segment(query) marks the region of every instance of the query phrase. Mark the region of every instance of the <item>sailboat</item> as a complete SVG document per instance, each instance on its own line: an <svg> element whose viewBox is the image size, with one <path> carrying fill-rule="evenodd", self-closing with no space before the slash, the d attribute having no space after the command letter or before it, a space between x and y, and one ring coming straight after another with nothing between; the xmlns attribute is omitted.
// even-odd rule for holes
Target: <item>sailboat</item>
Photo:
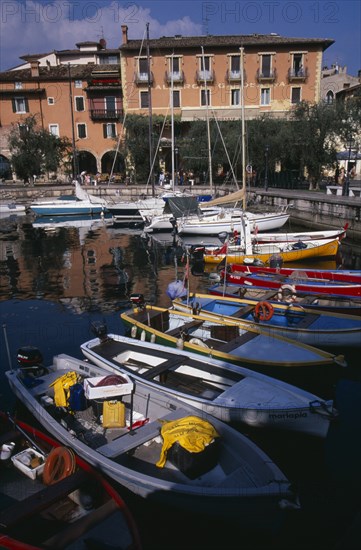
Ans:
<svg viewBox="0 0 361 550"><path fill-rule="evenodd" d="M148 232L173 229L172 217L177 217L177 229L179 234L208 235L213 235L223 232L232 233L236 230L240 231L242 227L242 218L247 217L250 222L252 232L260 232L281 229L289 219L288 205L275 212L252 213L246 210L246 190L245 129L243 69L243 48L241 48L241 95L242 145L242 188L240 190L230 161L233 179L237 188L235 192L223 197L216 198L200 205L196 212L185 211L179 218L173 213L150 219L145 215L145 231ZM209 112L207 88L207 83L205 79L204 83L205 95L208 147L209 181L212 195L213 193L212 168L209 121ZM235 206L242 201L242 208ZM202 59L204 59L204 51L202 46ZM172 149L174 144L172 135Z"/></svg>

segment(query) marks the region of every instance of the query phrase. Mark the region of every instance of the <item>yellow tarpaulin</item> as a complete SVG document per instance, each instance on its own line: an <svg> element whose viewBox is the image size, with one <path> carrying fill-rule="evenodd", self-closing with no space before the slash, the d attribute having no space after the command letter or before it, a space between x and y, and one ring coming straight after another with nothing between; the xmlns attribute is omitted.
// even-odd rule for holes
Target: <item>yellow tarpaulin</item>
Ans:
<svg viewBox="0 0 361 550"><path fill-rule="evenodd" d="M70 393L70 387L79 381L76 372L72 371L65 374L54 381L50 386L54 386L54 399L56 407L67 407Z"/></svg>
<svg viewBox="0 0 361 550"><path fill-rule="evenodd" d="M178 442L182 447L190 452L198 453L204 450L206 446L212 442L214 438L219 437L219 435L215 429L210 423L195 416L189 416L178 420L165 422L161 429L161 434L164 440L160 458L156 465L161 468L165 465L167 458L167 453L174 443Z"/></svg>

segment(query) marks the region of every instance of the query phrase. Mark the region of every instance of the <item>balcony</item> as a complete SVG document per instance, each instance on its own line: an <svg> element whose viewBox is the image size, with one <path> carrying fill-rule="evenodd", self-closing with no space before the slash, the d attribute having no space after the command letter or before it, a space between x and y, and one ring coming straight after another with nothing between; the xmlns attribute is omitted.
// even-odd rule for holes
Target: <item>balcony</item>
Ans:
<svg viewBox="0 0 361 550"><path fill-rule="evenodd" d="M103 121L119 121L123 115L123 109L90 109L90 116L92 120Z"/></svg>
<svg viewBox="0 0 361 550"><path fill-rule="evenodd" d="M211 70L205 70L201 71L197 71L196 74L196 80L198 84L204 84L204 82L209 83L213 83L214 81L214 72Z"/></svg>
<svg viewBox="0 0 361 550"><path fill-rule="evenodd" d="M299 68L290 68L288 71L288 81L291 82L304 82L307 80L308 76L308 68L301 67Z"/></svg>
<svg viewBox="0 0 361 550"><path fill-rule="evenodd" d="M183 71L176 71L170 72L172 71L167 71L165 75L165 80L166 84L171 85L173 81L173 84L184 84L184 75Z"/></svg>
<svg viewBox="0 0 361 550"><path fill-rule="evenodd" d="M141 86L144 85L144 86L148 85L148 74L146 71L145 73L141 72L136 72L134 76L134 81L137 86ZM149 77L150 84L153 84L154 79L153 74L154 73L150 72L150 79Z"/></svg>
<svg viewBox="0 0 361 550"><path fill-rule="evenodd" d="M238 71L228 69L226 73L226 80L228 83L241 82L242 73L241 70L236 70ZM246 74L244 70L243 72L243 77L244 83L246 80Z"/></svg>
<svg viewBox="0 0 361 550"><path fill-rule="evenodd" d="M270 83L275 81L277 77L277 74L276 69L270 69L265 71L261 71L259 68L257 71L256 78L258 82L266 82Z"/></svg>

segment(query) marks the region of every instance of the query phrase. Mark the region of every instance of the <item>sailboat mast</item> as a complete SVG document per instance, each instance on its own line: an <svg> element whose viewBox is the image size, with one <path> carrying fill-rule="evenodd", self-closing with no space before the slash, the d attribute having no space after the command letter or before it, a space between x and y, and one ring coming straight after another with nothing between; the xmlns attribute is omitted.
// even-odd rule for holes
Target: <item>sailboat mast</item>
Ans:
<svg viewBox="0 0 361 550"><path fill-rule="evenodd" d="M245 138L245 116L244 93L244 48L242 47L240 48L241 58L241 99L241 120L242 126L241 124L242 160L242 179L243 201L243 209L245 212L247 203L246 198L246 171Z"/></svg>
<svg viewBox="0 0 361 550"><path fill-rule="evenodd" d="M173 191L175 186L175 159L174 126L174 82L173 78L174 74L173 72L174 68L174 52L171 58L171 95L170 99L171 115L171 150L172 172L172 185Z"/></svg>
<svg viewBox="0 0 361 550"><path fill-rule="evenodd" d="M208 150L208 156L209 178L210 191L213 195L213 182L212 167L211 144L210 135L209 114L208 95L207 82L207 78L205 66L205 62L204 49L202 45L202 64L204 75L205 100L206 106L206 120L207 128Z"/></svg>
<svg viewBox="0 0 361 550"><path fill-rule="evenodd" d="M150 173L150 177L152 188L152 196L155 197L155 190L153 172L153 150L152 113L151 83L150 57L149 44L149 22L146 26L147 32L147 59L148 81L148 102L149 124L149 153Z"/></svg>

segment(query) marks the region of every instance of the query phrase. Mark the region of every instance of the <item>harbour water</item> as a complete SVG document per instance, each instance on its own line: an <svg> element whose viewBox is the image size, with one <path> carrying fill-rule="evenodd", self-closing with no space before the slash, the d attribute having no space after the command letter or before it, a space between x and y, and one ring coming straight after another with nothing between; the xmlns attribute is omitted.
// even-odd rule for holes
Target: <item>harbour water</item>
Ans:
<svg viewBox="0 0 361 550"><path fill-rule="evenodd" d="M25 344L39 347L46 364L51 362L53 355L65 353L81 358L79 344L91 337L90 326L93 321L105 321L110 332L125 334L125 328L120 319L120 313L129 307L129 294L141 292L149 303L164 306L171 305L166 292L171 281L184 280L186 273L186 256L181 243L170 235L159 235L152 238L143 235L141 229L123 229L110 227L102 220L85 220L76 227L56 224L42 225L26 216L8 221L8 228L1 224L0 243L0 311L1 319L0 352L1 362L0 387L1 409L16 410L26 416L26 411L16 403L7 385L3 372L15 365L17 349ZM316 549L346 550L360 547L359 528L360 498L360 447L361 389L359 351L334 350L346 356L348 367L339 370L320 382L327 397L334 397L340 414L337 421L332 424L326 441L283 433L253 432L245 428L245 433L264 449L289 477L299 494L301 509L296 511L286 511L284 524L268 534L262 531L262 516L259 531L248 531L241 518L237 523L216 521L201 515L191 517L175 508L166 510L124 492L138 521L145 549L204 548L257 550L293 548L297 550ZM313 267L334 269L340 265L347 269L360 269L360 253L357 245L346 240L342 244L338 260L313 263ZM189 291L205 291L210 284L209 274L194 266L189 275Z"/></svg>

